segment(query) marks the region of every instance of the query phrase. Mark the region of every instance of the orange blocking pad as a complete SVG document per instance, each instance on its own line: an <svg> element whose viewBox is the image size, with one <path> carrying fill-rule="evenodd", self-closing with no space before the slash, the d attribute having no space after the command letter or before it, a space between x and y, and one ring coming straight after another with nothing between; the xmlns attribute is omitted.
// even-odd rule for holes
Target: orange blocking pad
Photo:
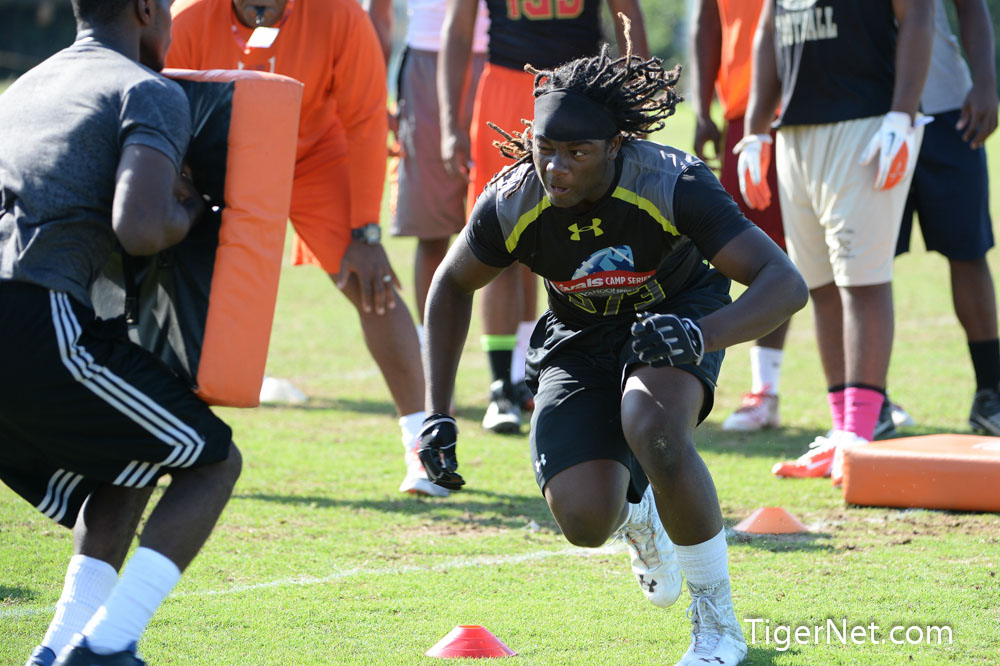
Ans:
<svg viewBox="0 0 1000 666"><path fill-rule="evenodd" d="M846 502L861 505L994 512L1000 511L1000 438L953 434L941 434L877 441L847 449L844 454L844 472L843 495Z"/></svg>
<svg viewBox="0 0 1000 666"><path fill-rule="evenodd" d="M303 84L288 77L260 72L220 70L199 71L165 70L162 74L181 83L232 84L232 93L225 161L224 200L197 368L191 368L197 395L210 404L249 407L259 405L259 391L262 382L277 292L292 187ZM197 122L197 84L184 86L192 100L192 108Z"/></svg>

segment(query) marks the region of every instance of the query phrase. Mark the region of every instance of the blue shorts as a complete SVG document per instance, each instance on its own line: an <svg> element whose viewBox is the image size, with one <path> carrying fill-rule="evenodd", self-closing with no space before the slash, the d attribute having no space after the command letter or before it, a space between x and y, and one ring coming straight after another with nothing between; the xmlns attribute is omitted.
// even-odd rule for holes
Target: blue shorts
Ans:
<svg viewBox="0 0 1000 666"><path fill-rule="evenodd" d="M926 248L939 253L952 260L970 260L982 258L994 244L991 218L989 212L989 185L985 148L972 150L955 127L961 112L957 110L935 115L935 120L926 127L901 226L896 251L897 256L909 250L914 214L916 212Z"/></svg>

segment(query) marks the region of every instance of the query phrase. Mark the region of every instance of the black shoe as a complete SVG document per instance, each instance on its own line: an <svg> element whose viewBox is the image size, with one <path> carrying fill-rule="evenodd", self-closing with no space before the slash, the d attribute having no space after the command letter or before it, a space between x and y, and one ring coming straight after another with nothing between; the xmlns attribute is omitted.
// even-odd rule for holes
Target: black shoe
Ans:
<svg viewBox="0 0 1000 666"><path fill-rule="evenodd" d="M975 431L984 433L993 436L1000 436L1000 390L987 388L976 392L974 398L969 417L969 424Z"/></svg>
<svg viewBox="0 0 1000 666"><path fill-rule="evenodd" d="M531 391L527 386L524 380L520 380L513 388L515 400L522 412L530 412L534 410L534 396Z"/></svg>
<svg viewBox="0 0 1000 666"><path fill-rule="evenodd" d="M896 426L892 417L892 405L887 396L883 401L879 414L878 420L873 433L873 439L878 439L887 437L895 434Z"/></svg>
<svg viewBox="0 0 1000 666"><path fill-rule="evenodd" d="M55 653L50 648L40 645L35 648L25 665L26 666L52 666L56 658Z"/></svg>
<svg viewBox="0 0 1000 666"><path fill-rule="evenodd" d="M498 379L491 384L490 391L490 401L482 422L483 428L499 434L516 434L520 432L521 421L520 410L513 395L513 388L508 382Z"/></svg>
<svg viewBox="0 0 1000 666"><path fill-rule="evenodd" d="M61 653L52 666L147 666L146 662L136 656L134 643L128 650L106 655L96 654L90 649L84 636L77 634L69 645Z"/></svg>

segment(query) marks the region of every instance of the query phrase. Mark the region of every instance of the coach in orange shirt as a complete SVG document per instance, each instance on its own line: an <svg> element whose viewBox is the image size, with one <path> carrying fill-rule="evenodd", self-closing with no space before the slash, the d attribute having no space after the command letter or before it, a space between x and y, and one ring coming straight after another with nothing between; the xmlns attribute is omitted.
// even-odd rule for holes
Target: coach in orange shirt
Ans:
<svg viewBox="0 0 1000 666"><path fill-rule="evenodd" d="M378 39L365 11L353 0L179 0L172 6L174 25L167 67L195 69L248 69L268 71L293 77L305 84L302 105L290 217L296 232L293 263L319 265L357 308L365 341L386 381L401 417L404 445L410 452L423 419L423 380L418 341L413 321L396 289L400 286L380 241L379 219L387 156L386 71ZM401 490L443 496L447 491L428 482L416 457L408 454L408 473Z"/></svg>

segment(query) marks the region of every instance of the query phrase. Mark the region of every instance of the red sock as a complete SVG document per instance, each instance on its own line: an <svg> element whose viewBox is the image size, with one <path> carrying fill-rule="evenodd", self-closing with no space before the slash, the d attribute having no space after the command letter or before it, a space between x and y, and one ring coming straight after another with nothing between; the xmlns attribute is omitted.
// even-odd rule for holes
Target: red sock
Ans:
<svg viewBox="0 0 1000 666"><path fill-rule="evenodd" d="M844 429L870 441L873 437L874 432L885 396L882 392L872 389L852 386L845 389L845 414Z"/></svg>
<svg viewBox="0 0 1000 666"><path fill-rule="evenodd" d="M832 418L834 430L843 430L845 417L845 389L828 392L827 396Z"/></svg>

